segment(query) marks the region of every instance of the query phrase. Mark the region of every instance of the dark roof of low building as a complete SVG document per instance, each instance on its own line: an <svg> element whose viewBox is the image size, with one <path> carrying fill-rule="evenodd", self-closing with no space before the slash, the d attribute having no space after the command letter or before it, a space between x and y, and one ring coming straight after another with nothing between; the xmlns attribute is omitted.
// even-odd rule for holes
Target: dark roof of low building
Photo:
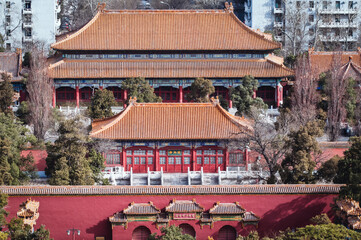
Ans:
<svg viewBox="0 0 361 240"><path fill-rule="evenodd" d="M260 219L260 217L256 215L252 212L246 212L243 220L245 222L258 222Z"/></svg>
<svg viewBox="0 0 361 240"><path fill-rule="evenodd" d="M175 200L175 199L166 207L166 211L169 212L181 213L198 212L203 212L204 210L204 208L194 200Z"/></svg>
<svg viewBox="0 0 361 240"><path fill-rule="evenodd" d="M123 213L119 212L117 213L116 213L112 216L109 217L109 221L113 223L123 223L127 222L126 216Z"/></svg>
<svg viewBox="0 0 361 240"><path fill-rule="evenodd" d="M240 206L238 202L232 203L223 203L217 202L214 207L211 208L209 212L211 213L209 214L241 214L245 213L245 209L244 209Z"/></svg>
<svg viewBox="0 0 361 240"><path fill-rule="evenodd" d="M123 212L124 214L135 215L148 215L157 214L161 212L161 211L154 206L152 202L146 203L136 203L132 202L128 207L129 208L124 209Z"/></svg>

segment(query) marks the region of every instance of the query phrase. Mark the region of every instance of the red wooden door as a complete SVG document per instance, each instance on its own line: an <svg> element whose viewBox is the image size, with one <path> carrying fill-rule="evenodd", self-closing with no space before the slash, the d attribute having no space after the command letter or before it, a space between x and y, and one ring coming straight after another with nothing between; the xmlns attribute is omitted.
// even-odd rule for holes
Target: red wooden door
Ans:
<svg viewBox="0 0 361 240"><path fill-rule="evenodd" d="M175 156L175 161L174 172L182 172L182 156L177 156L176 158Z"/></svg>
<svg viewBox="0 0 361 240"><path fill-rule="evenodd" d="M132 240L147 240L149 236L151 233L151 232L147 227L141 226L142 227L138 227L133 231L132 236Z"/></svg>
<svg viewBox="0 0 361 240"><path fill-rule="evenodd" d="M175 172L175 157L170 157L168 156L167 168L167 172Z"/></svg>
<svg viewBox="0 0 361 240"><path fill-rule="evenodd" d="M221 228L218 233L218 237L217 240L236 240L237 234L236 230L233 227L229 226L225 226Z"/></svg>

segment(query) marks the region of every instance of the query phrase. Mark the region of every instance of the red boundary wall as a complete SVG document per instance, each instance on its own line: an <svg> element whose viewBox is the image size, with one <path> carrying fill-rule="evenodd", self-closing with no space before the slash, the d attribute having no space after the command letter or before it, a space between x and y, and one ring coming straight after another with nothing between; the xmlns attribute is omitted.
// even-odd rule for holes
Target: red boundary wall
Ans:
<svg viewBox="0 0 361 240"><path fill-rule="evenodd" d="M308 224L311 217L321 213L326 213L332 216L331 207L334 198L338 195L332 194L264 194L230 195L226 194L212 195L181 195L177 194L171 195L100 195L96 196L92 195L64 196L32 196L31 199L41 202L39 210L40 216L35 227L38 228L42 223L50 230L51 236L55 239L72 239L66 234L66 230L74 227L81 230L80 236L76 236L76 239L94 239L98 236L103 236L107 239L112 239L112 228L108 218L116 212L120 211L127 207L131 202L142 203L152 201L156 207L161 209L167 206L172 199L183 200L190 200L194 199L208 211L217 201L224 202L239 202L241 206L247 210L252 212L261 217L258 227L258 231L263 235L271 235L280 230L302 226ZM197 235L197 239L207 239L207 236L212 236L216 239L219 228L224 225L228 224L235 227L239 234L244 234L241 224L236 222L216 222L213 229L206 225L202 230L199 224L191 221L187 222L194 227ZM153 232L160 232L155 228L155 224L147 222L131 222L126 230L119 226L114 227L113 232L113 239L131 239L132 231L138 226L146 226ZM30 196L10 196L8 206L6 210L10 212L9 218L16 216L20 204L30 197ZM179 225L185 221L174 221L171 224Z"/></svg>

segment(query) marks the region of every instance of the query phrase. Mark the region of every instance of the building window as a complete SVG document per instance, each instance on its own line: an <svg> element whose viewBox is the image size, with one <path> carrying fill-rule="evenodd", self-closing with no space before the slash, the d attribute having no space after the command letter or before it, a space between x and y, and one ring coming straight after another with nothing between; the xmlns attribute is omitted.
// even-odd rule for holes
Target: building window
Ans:
<svg viewBox="0 0 361 240"><path fill-rule="evenodd" d="M296 1L296 7L299 8L301 7L301 1Z"/></svg>
<svg viewBox="0 0 361 240"><path fill-rule="evenodd" d="M340 1L336 1L336 9L340 9Z"/></svg>
<svg viewBox="0 0 361 240"><path fill-rule="evenodd" d="M163 102L177 102L178 100L179 90L175 88L171 87L160 87L154 90L154 91L156 95L161 97Z"/></svg>
<svg viewBox="0 0 361 240"><path fill-rule="evenodd" d="M109 164L118 164L122 163L120 161L120 153L110 153L106 154L106 163Z"/></svg>
<svg viewBox="0 0 361 240"><path fill-rule="evenodd" d="M11 50L11 43L6 43L6 50Z"/></svg>
<svg viewBox="0 0 361 240"><path fill-rule="evenodd" d="M24 9L31 9L31 1L27 0L28 1L25 1Z"/></svg>
<svg viewBox="0 0 361 240"><path fill-rule="evenodd" d="M7 37L11 36L11 30L7 30L6 32L6 36L9 36Z"/></svg>
<svg viewBox="0 0 361 240"><path fill-rule="evenodd" d="M200 165L201 165L203 161L204 166L206 164L217 164L215 163L222 164L223 162L223 150L219 150L209 149L207 150L197 150L197 155L200 155L198 156L197 157L197 164Z"/></svg>
<svg viewBox="0 0 361 240"><path fill-rule="evenodd" d="M25 14L24 17L24 19L23 19L25 23L31 23L31 19L32 15L30 14Z"/></svg>
<svg viewBox="0 0 361 240"><path fill-rule="evenodd" d="M309 15L309 22L314 22L314 15L310 14L312 15Z"/></svg>
<svg viewBox="0 0 361 240"><path fill-rule="evenodd" d="M6 1L6 7L7 9L11 8L11 4L10 1Z"/></svg>
<svg viewBox="0 0 361 240"><path fill-rule="evenodd" d="M245 164L243 154L242 152L237 152L233 153L230 153L229 156L229 164L232 166L236 166L243 165Z"/></svg>
<svg viewBox="0 0 361 240"><path fill-rule="evenodd" d="M340 36L340 29L335 29L335 36Z"/></svg>
<svg viewBox="0 0 361 240"><path fill-rule="evenodd" d="M353 37L353 30L351 29L349 29L348 34L349 37Z"/></svg>
<svg viewBox="0 0 361 240"><path fill-rule="evenodd" d="M68 87L61 87L56 90L56 99L60 101L71 100L75 100L75 89Z"/></svg>
<svg viewBox="0 0 361 240"><path fill-rule="evenodd" d="M323 9L326 10L328 5L327 1L323 1Z"/></svg>
<svg viewBox="0 0 361 240"><path fill-rule="evenodd" d="M9 14L8 17L7 15L5 19L7 19L5 21L7 26L9 26L11 22L11 17Z"/></svg>
<svg viewBox="0 0 361 240"><path fill-rule="evenodd" d="M160 157L160 159L159 163L163 165L166 164L166 158L164 157Z"/></svg>
<svg viewBox="0 0 361 240"><path fill-rule="evenodd" d="M314 1L310 1L309 4L309 8L314 8Z"/></svg>
<svg viewBox="0 0 361 240"><path fill-rule="evenodd" d="M132 162L136 165L140 164L143 165L149 165L153 164L154 157L153 153L154 154L153 150L135 149L137 150L128 150L126 151L127 159L127 164L132 164Z"/></svg>
<svg viewBox="0 0 361 240"><path fill-rule="evenodd" d="M32 35L32 29L30 28L25 28L25 36L27 37L31 37Z"/></svg>
<svg viewBox="0 0 361 240"><path fill-rule="evenodd" d="M118 100L122 99L121 96L122 98L121 93L121 88L117 87L108 87L107 90L112 91L115 99Z"/></svg>
<svg viewBox="0 0 361 240"><path fill-rule="evenodd" d="M353 1L349 1L348 6L349 9L353 9L354 7L354 5Z"/></svg>
<svg viewBox="0 0 361 240"><path fill-rule="evenodd" d="M190 164L190 157L184 157L184 164Z"/></svg>
<svg viewBox="0 0 361 240"><path fill-rule="evenodd" d="M335 16L335 21L336 23L340 23L340 16L338 15Z"/></svg>
<svg viewBox="0 0 361 240"><path fill-rule="evenodd" d="M309 35L312 36L314 35L314 29L313 28L309 28Z"/></svg>

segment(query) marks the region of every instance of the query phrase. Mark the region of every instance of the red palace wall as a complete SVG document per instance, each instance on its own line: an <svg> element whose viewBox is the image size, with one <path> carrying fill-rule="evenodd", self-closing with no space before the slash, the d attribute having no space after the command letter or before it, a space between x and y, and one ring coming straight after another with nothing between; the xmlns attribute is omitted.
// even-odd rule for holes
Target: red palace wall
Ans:
<svg viewBox="0 0 361 240"><path fill-rule="evenodd" d="M194 199L208 211L217 201L224 202L238 202L247 211L251 211L261 217L258 227L258 231L263 235L271 235L279 230L303 226L309 223L309 219L314 216L321 213L327 213L331 216L332 214L330 206L337 195L333 194L250 194L246 195L142 195L110 196L111 195L92 196L87 195L81 196L32 196L31 199L41 202L39 210L40 216L37 221L36 228L43 224L50 230L51 236L55 239L72 239L66 234L66 230L73 228L80 229L82 234L75 239L94 239L98 236L104 236L106 239L131 239L132 231L138 226L146 226L153 232L160 232L155 228L155 224L151 222L133 222L129 223L128 229L124 230L122 226L114 226L112 238L112 228L108 218L116 212L121 211L127 207L131 202L140 203L144 203L152 201L157 208L161 209L166 207L172 199L183 200L190 200ZM204 226L203 231L198 223L188 221L188 223L193 226L196 232L197 239L206 239L211 236L217 239L217 233L220 228L225 225L230 225L235 227L239 234L245 233L240 223L236 222L215 222L213 230L208 226ZM10 196L8 206L6 210L10 212L9 218L15 217L21 203L31 197L27 196ZM179 225L185 221L172 220L171 224Z"/></svg>

